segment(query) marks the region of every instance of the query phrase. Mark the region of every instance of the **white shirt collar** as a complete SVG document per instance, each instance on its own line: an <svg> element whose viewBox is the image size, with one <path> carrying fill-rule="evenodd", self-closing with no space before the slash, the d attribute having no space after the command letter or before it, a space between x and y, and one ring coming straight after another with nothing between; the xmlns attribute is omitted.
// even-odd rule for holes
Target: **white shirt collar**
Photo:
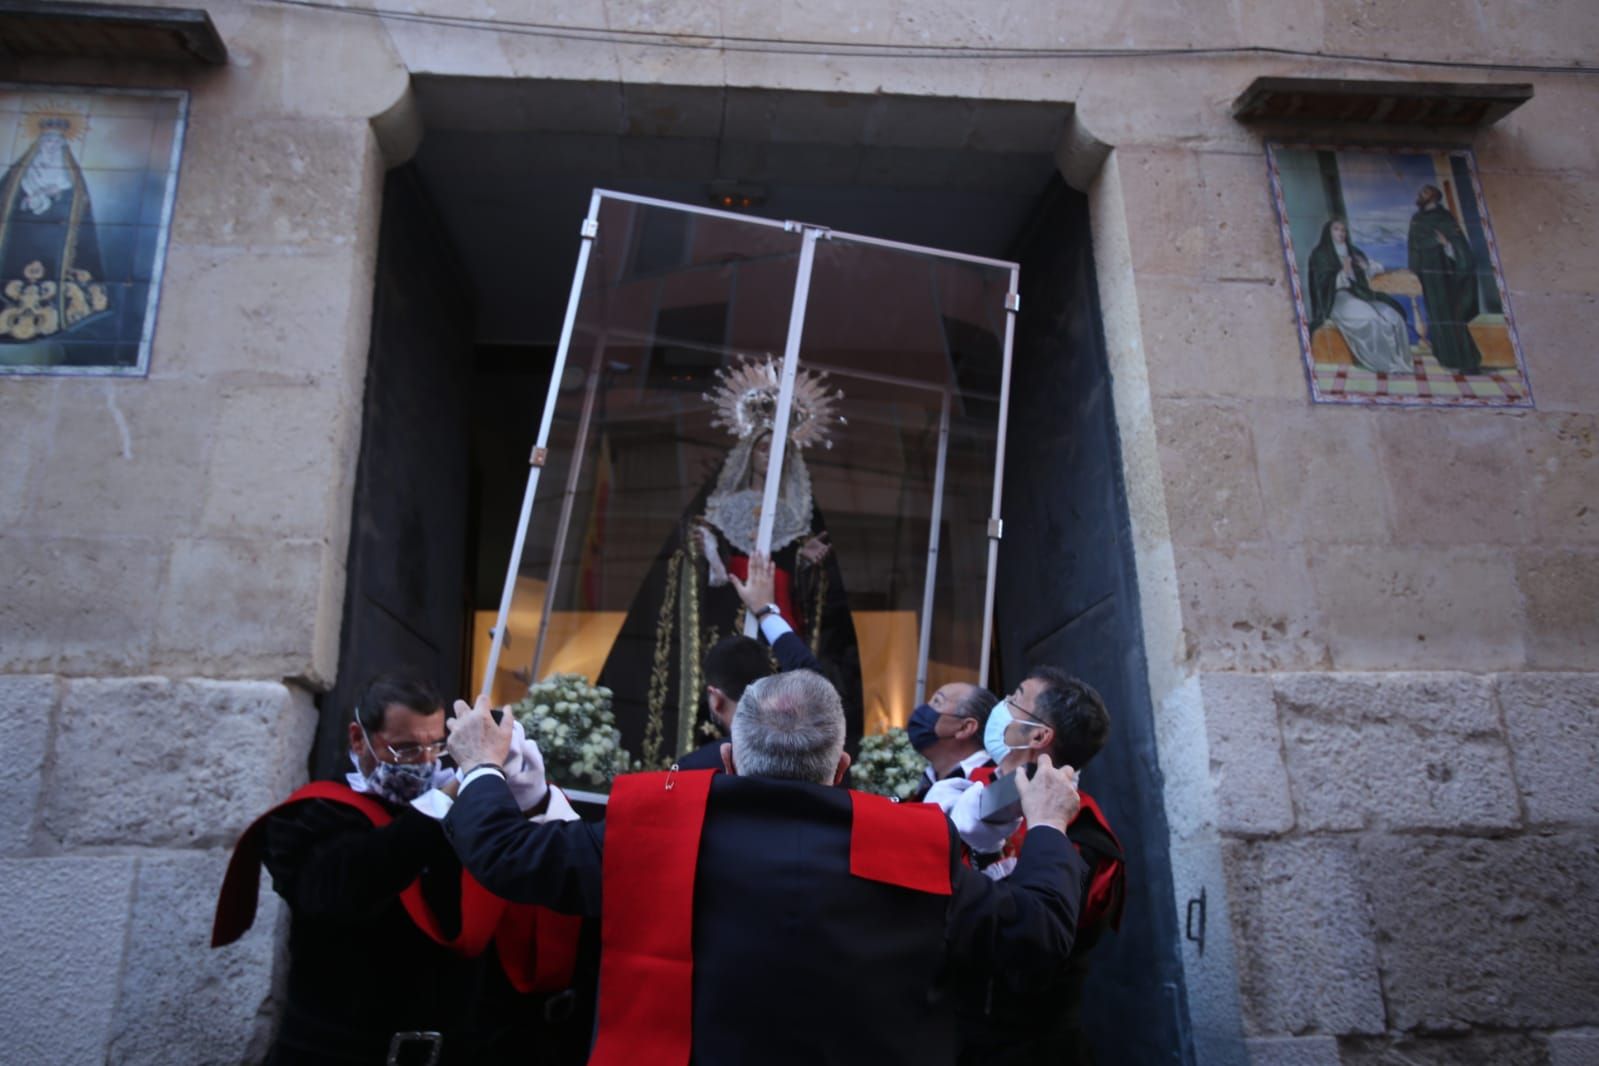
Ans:
<svg viewBox="0 0 1599 1066"><path fill-rule="evenodd" d="M964 776L969 777L973 771L986 765L992 761L986 750L981 748L961 761L960 766Z"/></svg>

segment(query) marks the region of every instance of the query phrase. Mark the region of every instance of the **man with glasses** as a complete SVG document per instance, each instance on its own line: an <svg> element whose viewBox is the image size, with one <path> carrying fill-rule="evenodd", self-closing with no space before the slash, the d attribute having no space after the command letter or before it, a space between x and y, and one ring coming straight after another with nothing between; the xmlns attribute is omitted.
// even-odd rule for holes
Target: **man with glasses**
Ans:
<svg viewBox="0 0 1599 1066"><path fill-rule="evenodd" d="M999 1066L1047 1061L1074 1065L1092 1062L1092 1052L1080 1029L1081 990L1087 975L1087 953L1106 928L1119 929L1125 891L1123 851L1105 816L1091 796L1077 787L1082 804L1066 833L1085 863L1076 938L1072 954L1061 970L1047 979L1008 984L1002 974L958 995L963 1064ZM996 825L981 820L982 796L987 785L1000 775L1021 771L1046 754L1056 765L1080 772L1108 742L1111 721L1100 695L1083 681L1053 666L1036 666L1013 693L992 708L984 732L985 747L995 764L975 771L969 780L942 780L928 793L928 802L938 802L950 816L975 866L994 879L1010 875L1028 828L1022 818ZM982 1010L964 1009L974 1003L986 1004Z"/></svg>
<svg viewBox="0 0 1599 1066"><path fill-rule="evenodd" d="M268 1063L321 1064L581 1063L591 1018L573 1016L572 969L579 933L575 923L509 905L466 877L439 824L458 787L455 772L443 767L446 734L444 702L426 682L387 674L368 683L348 725L350 769L342 783L314 782L255 823L239 843L224 886L212 942L218 946L238 937L253 919L260 862L290 910L289 969L284 1012ZM514 791L546 793L537 749L524 740L514 748L504 769Z"/></svg>

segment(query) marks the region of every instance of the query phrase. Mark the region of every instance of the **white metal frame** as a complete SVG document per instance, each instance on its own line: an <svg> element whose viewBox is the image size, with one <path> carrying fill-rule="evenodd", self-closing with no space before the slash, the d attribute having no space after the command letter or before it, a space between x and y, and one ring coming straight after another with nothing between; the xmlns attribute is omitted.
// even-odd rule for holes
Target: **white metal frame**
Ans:
<svg viewBox="0 0 1599 1066"><path fill-rule="evenodd" d="M582 238L550 383L530 464L530 470L501 599L480 695L487 698L491 690L505 638L509 613L514 593L551 426L594 240L598 232L598 214L603 193L597 190L592 195L588 214L581 228ZM546 586L546 602L552 590ZM580 456L574 455L573 462L580 462Z"/></svg>
<svg viewBox="0 0 1599 1066"><path fill-rule="evenodd" d="M800 233L802 237L782 366L779 395L757 538L758 550L769 553L781 475L817 241L838 240L1005 269L1009 272L994 472L978 683L986 683L989 671L999 538L1002 532L1001 504L1019 268L1016 263L832 230L822 227L755 217L597 188L592 194L549 387L541 419L480 693L487 697L497 670L555 409L566 365L603 200L609 199ZM915 698L924 699L930 642L948 442L951 390L867 372L838 368L843 374L943 392L930 533L919 635ZM576 445L569 470L532 667L536 673L542 661L550 614L557 591L577 481L582 466L605 338L600 336L588 378ZM753 636L759 625L751 616L746 619L746 634ZM572 794L581 800L604 801L600 794Z"/></svg>

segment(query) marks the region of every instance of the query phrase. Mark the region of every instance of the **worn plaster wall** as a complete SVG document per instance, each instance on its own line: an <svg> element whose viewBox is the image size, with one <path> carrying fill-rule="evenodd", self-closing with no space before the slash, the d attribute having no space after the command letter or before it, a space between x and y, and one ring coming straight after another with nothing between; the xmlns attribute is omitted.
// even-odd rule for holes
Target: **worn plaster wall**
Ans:
<svg viewBox="0 0 1599 1066"><path fill-rule="evenodd" d="M208 4L234 56L223 72L28 60L7 76L47 83L185 85L194 96L163 300L148 380L0 379L0 558L0 731L22 756L0 790L14 816L0 838L4 926L33 969L0 993L0 1012L30 1062L151 1061L227 1061L248 1056L265 1035L271 922L226 954L200 946L223 846L303 771L313 693L334 677L384 133L403 109L406 72L1047 100L1076 105L1062 170L1088 188L1180 900L1207 888L1211 933L1205 954L1184 948L1197 1043L1208 1061L1305 1062L1594 1062L1599 977L1594 970L1599 664L1599 523L1592 510L1599 389L1589 336L1599 283L1595 82L1591 77L1242 56L1130 59L776 55L391 21L230 1ZM1259 136L1225 117L1230 99L1259 74L1533 81L1537 99L1474 141L1539 407L1534 412L1368 411L1309 406L1266 193ZM583 27L916 46L1189 47L1247 44L1444 60L1568 63L1599 53L1599 8L1576 1L1532 6L1500 0L1060 3L971 5L942 2L539 4L432 0L427 11Z"/></svg>
<svg viewBox="0 0 1599 1066"><path fill-rule="evenodd" d="M0 729L18 768L0 783L0 898L13 977L0 990L0 1024L8 1033L8 1061L46 1063L201 1063L258 1059L270 1035L279 907L268 888L254 930L227 950L209 950L210 919L228 850L246 824L303 780L316 714L312 699L334 676L383 157L370 122L403 95L408 81L375 26L311 27L300 14L264 6L210 5L233 59L222 71L97 62L19 62L6 67L6 80L49 84L184 87L192 96L157 328L147 379L0 377L0 572Z"/></svg>

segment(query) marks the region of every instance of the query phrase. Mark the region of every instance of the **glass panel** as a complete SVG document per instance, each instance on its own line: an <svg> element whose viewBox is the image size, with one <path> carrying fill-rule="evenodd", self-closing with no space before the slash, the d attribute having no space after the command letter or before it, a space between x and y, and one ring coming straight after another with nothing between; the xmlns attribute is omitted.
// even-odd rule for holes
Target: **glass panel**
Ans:
<svg viewBox="0 0 1599 1066"><path fill-rule="evenodd" d="M605 196L564 372L556 383L555 414L492 693L497 703L520 699L533 679L573 672L611 689L617 724L635 763L655 768L712 739L702 665L716 640L743 632L743 608L723 571L740 574L754 545L761 485L778 471L768 457L776 395L804 235L798 230ZM1009 270L833 234L816 242L790 441L783 464L773 542L780 604L845 696L851 740L904 722L915 703L924 638L926 693L951 680L979 681L987 568L986 524L992 500ZM940 536L928 610L930 534Z"/></svg>
<svg viewBox="0 0 1599 1066"><path fill-rule="evenodd" d="M697 662L716 635L729 632L737 598L731 586L706 590L706 566L693 528L732 439L712 424L713 406L706 398L718 370L743 355L782 355L803 236L771 226L605 197L563 374L558 382L554 417L507 625L507 636L490 693L497 704L519 700L533 679L571 672L612 688L614 710L627 749L658 764L706 739L694 729L704 718L700 671L679 666ZM485 624L479 622L477 691L487 662ZM700 710L679 723L680 703Z"/></svg>
<svg viewBox="0 0 1599 1066"><path fill-rule="evenodd" d="M833 431L833 447L805 449L817 512L830 534L838 577L847 603L858 649L860 689L845 696L858 702L867 734L903 725L916 703L932 526L939 526L922 700L947 681L979 682L987 569L987 524L992 503L1009 270L835 235L817 244L800 358L803 370L823 373L828 386L844 393L839 405L846 422ZM943 449L942 495L935 495ZM825 625L819 648L829 642Z"/></svg>

